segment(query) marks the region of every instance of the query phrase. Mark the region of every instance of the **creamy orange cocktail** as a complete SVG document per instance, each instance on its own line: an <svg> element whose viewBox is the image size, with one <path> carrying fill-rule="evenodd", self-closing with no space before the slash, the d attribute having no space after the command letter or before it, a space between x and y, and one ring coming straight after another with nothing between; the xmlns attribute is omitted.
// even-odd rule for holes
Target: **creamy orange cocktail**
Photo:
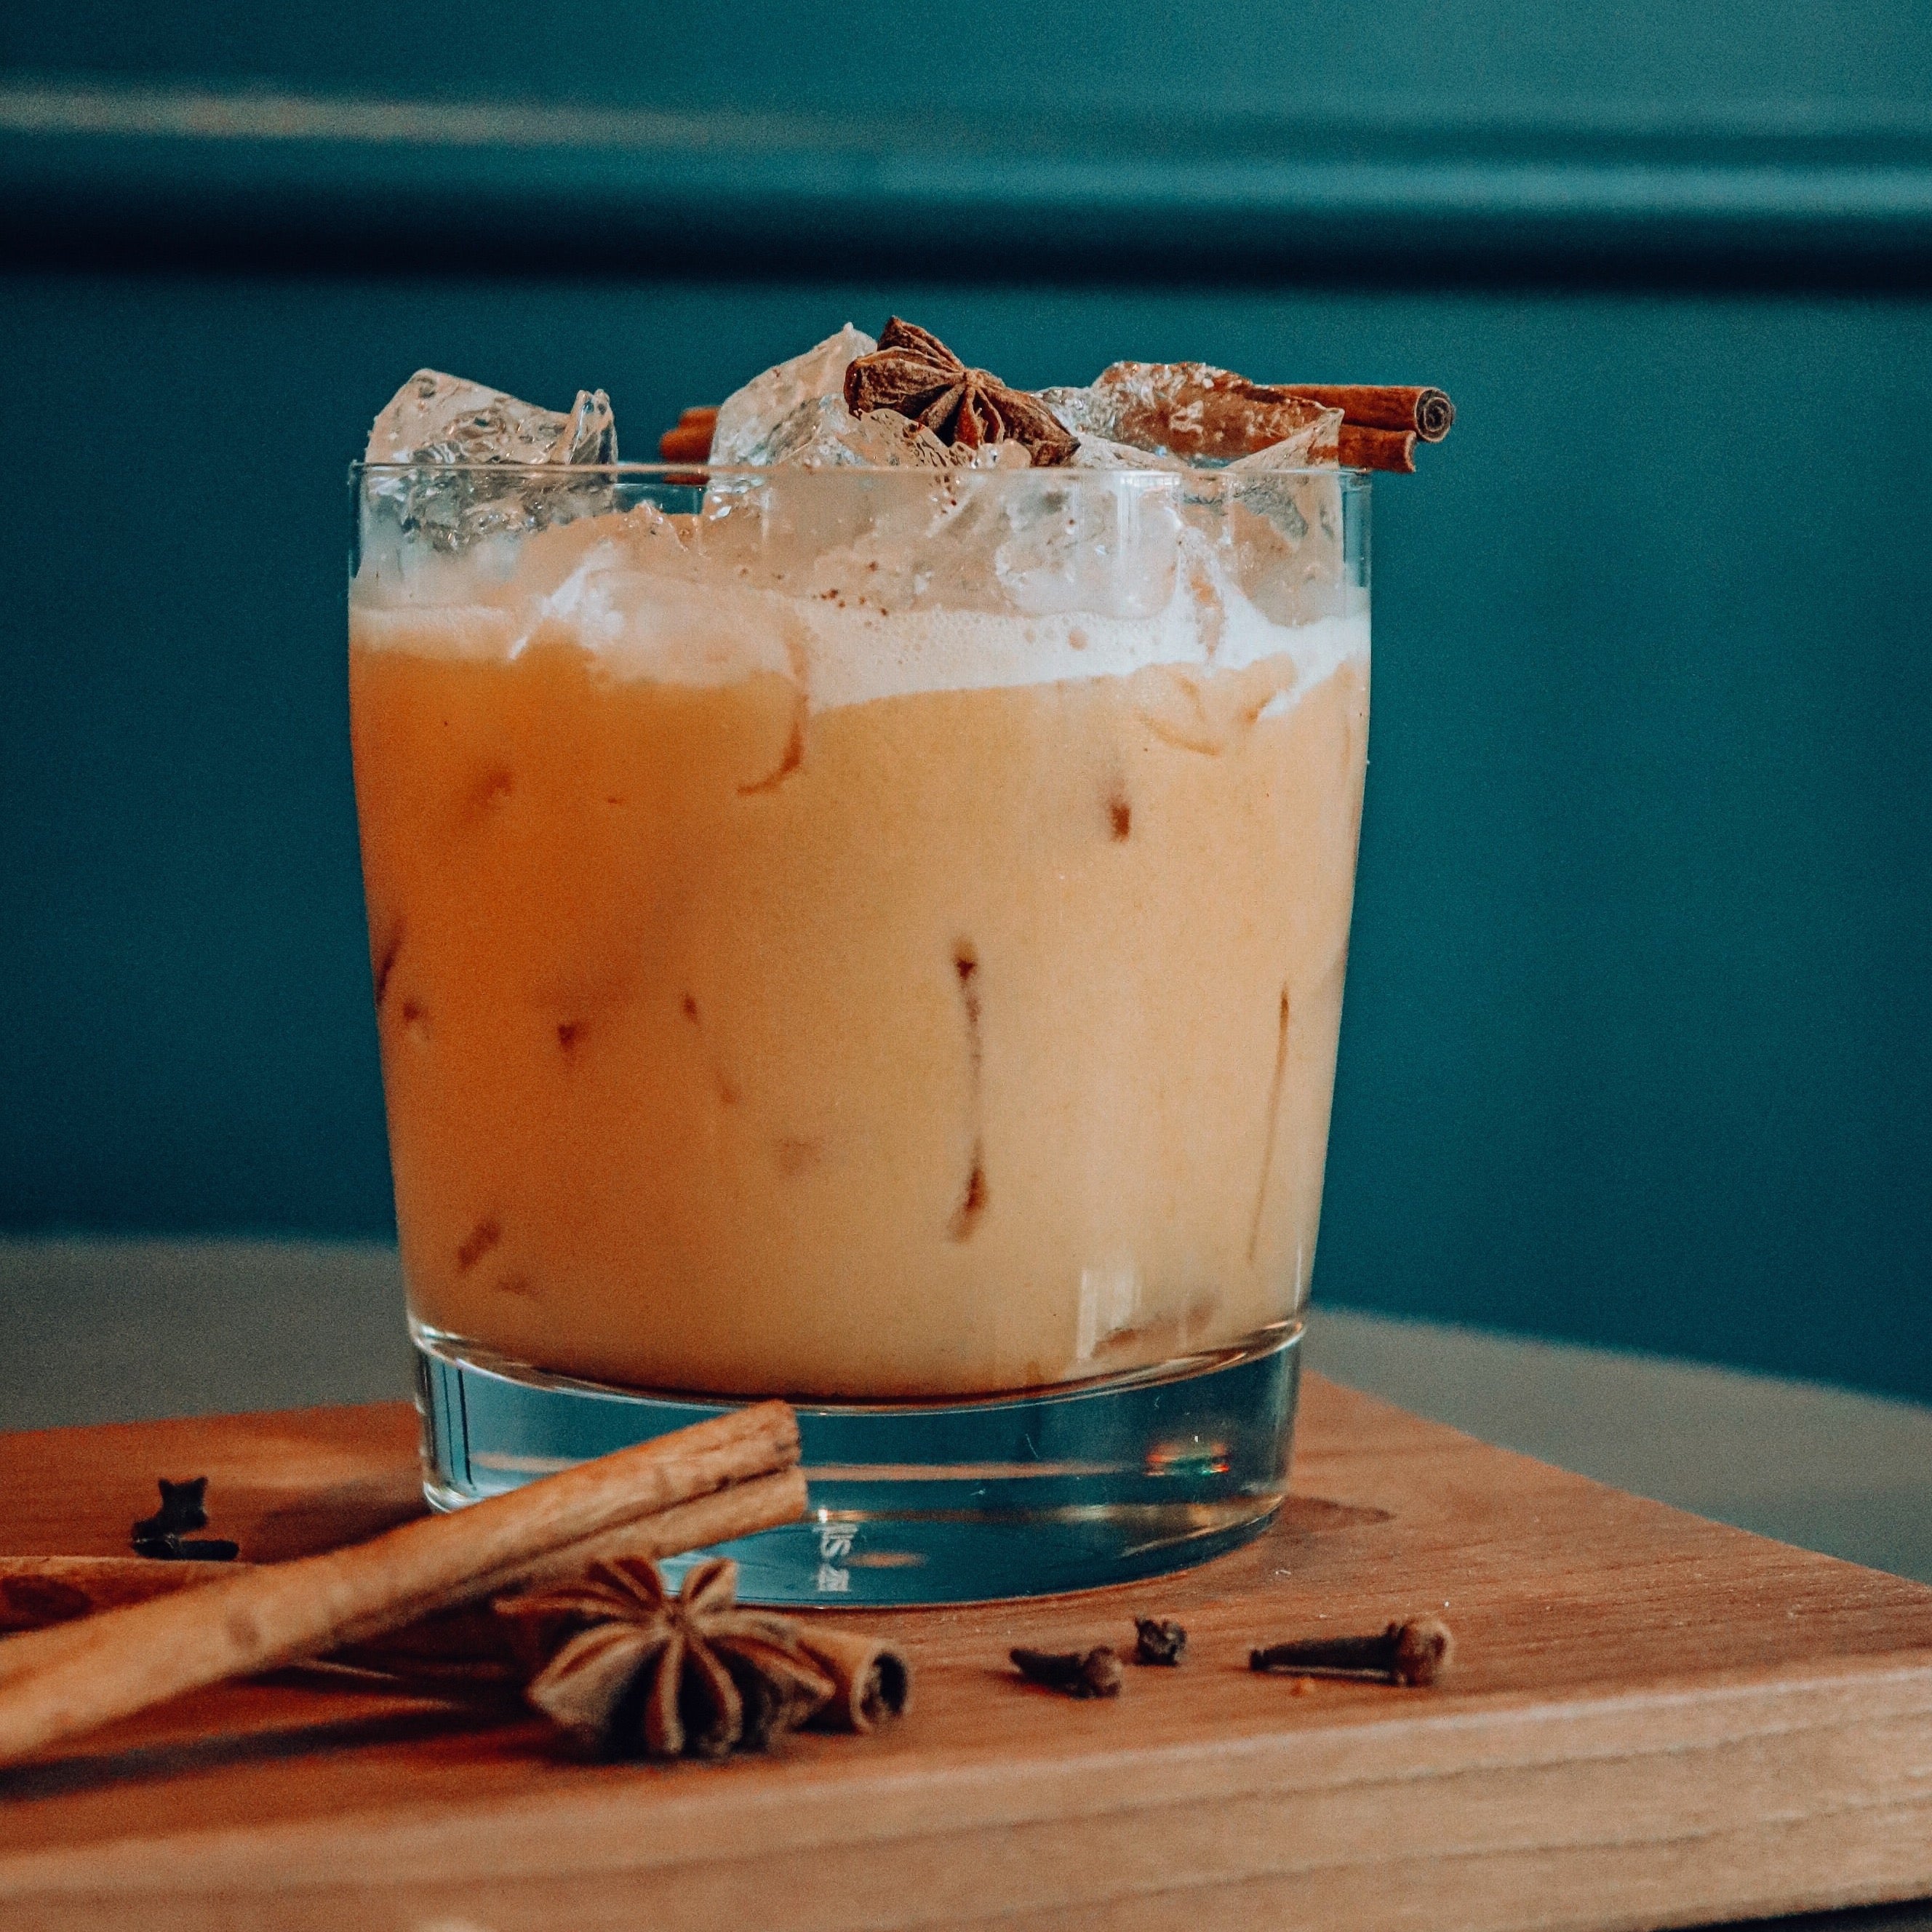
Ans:
<svg viewBox="0 0 1932 1932"><path fill-rule="evenodd" d="M890 1399L1004 1391L1108 1375L1237 1343L1289 1318L1305 1296L1316 1241L1365 760L1368 620L1314 543L1300 578L1255 555L1280 538L1228 488L1204 510L1178 478L1076 478L1080 490L1115 492L1110 585L1026 551L959 592L870 530L783 501L835 472L741 504L763 540L733 535L730 500L683 517L640 502L406 568L366 555L350 602L355 766L400 1240L414 1318L431 1336L551 1372L646 1388ZM952 484L930 546L967 540L958 509L1024 526L996 497L1040 481L992 473Z"/></svg>

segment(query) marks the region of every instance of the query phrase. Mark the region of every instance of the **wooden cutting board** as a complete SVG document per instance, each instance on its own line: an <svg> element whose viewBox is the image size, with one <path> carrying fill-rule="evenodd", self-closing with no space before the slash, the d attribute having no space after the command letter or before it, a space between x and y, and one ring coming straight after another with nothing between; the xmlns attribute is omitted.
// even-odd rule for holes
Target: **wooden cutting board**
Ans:
<svg viewBox="0 0 1932 1932"><path fill-rule="evenodd" d="M1932 1893L1932 1589L1748 1536L1545 1467L1311 1377L1305 1384L1292 1498L1265 1539L1181 1578L1050 1601L883 1615L914 1660L914 1711L877 1738L798 1737L775 1757L707 1766L584 1767L556 1759L534 1724L490 1723L424 1702L280 1680L205 1693L0 1776L0 1923L10 1928L124 1926L401 1932L1048 1926L1073 1932L1189 1928L1486 1928L1667 1927ZM359 1538L418 1510L412 1414L388 1406L0 1436L0 1553L116 1553L161 1474L210 1476L212 1528L268 1561ZM1251 1643L1426 1612L1453 1624L1459 1660L1432 1691L1330 1684L1310 1691L1246 1669ZM1005 1663L1010 1646L1130 1645L1134 1613L1178 1616L1192 1640L1180 1670L1132 1669L1118 1701L1082 1705L1020 1684Z"/></svg>

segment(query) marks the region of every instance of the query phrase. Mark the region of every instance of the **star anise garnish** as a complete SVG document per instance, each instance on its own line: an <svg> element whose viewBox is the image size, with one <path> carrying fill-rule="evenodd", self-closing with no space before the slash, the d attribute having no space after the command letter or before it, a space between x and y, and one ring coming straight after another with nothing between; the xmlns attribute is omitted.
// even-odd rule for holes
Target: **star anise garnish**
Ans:
<svg viewBox="0 0 1932 1932"><path fill-rule="evenodd" d="M1009 387L986 370L971 368L931 332L894 316L880 333L876 351L855 359L846 370L844 393L847 405L856 415L882 409L895 412L929 428L946 444L970 448L1009 440L1022 444L1036 466L1065 464L1077 448L1077 440L1039 398Z"/></svg>
<svg viewBox="0 0 1932 1932"><path fill-rule="evenodd" d="M593 1563L580 1582L497 1601L497 1613L511 1621L526 1664L536 1667L524 1694L574 1745L603 1756L723 1757L734 1750L764 1749L775 1734L802 1724L834 1695L834 1678L805 1650L791 1620L736 1606L736 1565L728 1558L711 1558L694 1564L673 1598L649 1559L628 1557Z"/></svg>

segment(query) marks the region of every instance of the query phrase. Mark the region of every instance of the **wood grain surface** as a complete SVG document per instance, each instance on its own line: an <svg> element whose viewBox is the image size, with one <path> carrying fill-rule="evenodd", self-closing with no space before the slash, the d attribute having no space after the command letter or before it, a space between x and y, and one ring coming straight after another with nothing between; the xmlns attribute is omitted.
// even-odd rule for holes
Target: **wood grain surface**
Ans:
<svg viewBox="0 0 1932 1932"><path fill-rule="evenodd" d="M0 1775L0 1922L10 1927L268 1928L368 1932L522 1932L522 1928L1006 1927L1143 1929L1636 1928L1682 1925L1932 1892L1932 1589L1726 1529L1520 1458L1312 1377L1306 1385L1292 1497L1273 1533L1248 1549L1167 1582L1026 1604L836 1619L890 1626L914 1660L914 1711L878 1738L797 1737L777 1756L715 1766L584 1767L556 1757L538 1727L290 1677L207 1691ZM335 1546L419 1510L411 1413L391 1405L0 1437L0 1553L115 1553L158 1476L209 1475L212 1528L264 1562ZM1246 1670L1250 1644L1429 1612L1454 1624L1457 1664L1436 1690L1296 1684ZM1132 1669L1118 1702L1079 1704L1020 1684L1004 1660L1012 1644L1130 1643L1135 1613L1180 1616L1192 1639L1180 1670Z"/></svg>

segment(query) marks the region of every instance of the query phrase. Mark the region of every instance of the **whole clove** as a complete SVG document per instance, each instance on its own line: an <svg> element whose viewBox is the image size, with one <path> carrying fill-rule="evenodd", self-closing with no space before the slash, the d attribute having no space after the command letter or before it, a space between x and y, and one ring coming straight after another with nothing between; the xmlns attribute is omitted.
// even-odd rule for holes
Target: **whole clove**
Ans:
<svg viewBox="0 0 1932 1932"><path fill-rule="evenodd" d="M1185 1655L1188 1635L1183 1625L1172 1621L1136 1618L1136 1660L1144 1665L1178 1666Z"/></svg>
<svg viewBox="0 0 1932 1932"><path fill-rule="evenodd" d="M161 1506L153 1516L135 1522L131 1528L134 1538L178 1534L204 1527L206 1524L206 1495L209 1478L203 1476L176 1482L164 1478L158 1479Z"/></svg>
<svg viewBox="0 0 1932 1932"><path fill-rule="evenodd" d="M1028 1681L1079 1699L1115 1696L1120 1690L1124 1673L1120 1658L1112 1648L1102 1645L1084 1652L1052 1653L1017 1647L1010 1652L1012 1662Z"/></svg>
<svg viewBox="0 0 1932 1932"><path fill-rule="evenodd" d="M178 1482L158 1478L161 1506L154 1515L134 1522L130 1532L131 1546L138 1556L164 1560L232 1561L238 1553L238 1544L223 1538L192 1538L185 1533L205 1527L208 1520L205 1504L208 1479L204 1476Z"/></svg>
<svg viewBox="0 0 1932 1932"><path fill-rule="evenodd" d="M136 1554L146 1558L172 1561L232 1562L238 1554L238 1543L226 1538L188 1538L172 1535L136 1539L132 1545Z"/></svg>
<svg viewBox="0 0 1932 1932"><path fill-rule="evenodd" d="M1432 1684L1450 1660L1454 1641L1448 1628L1437 1619L1389 1624L1383 1632L1373 1635L1306 1640L1253 1649L1250 1666L1254 1671L1370 1678L1406 1686L1421 1687Z"/></svg>

